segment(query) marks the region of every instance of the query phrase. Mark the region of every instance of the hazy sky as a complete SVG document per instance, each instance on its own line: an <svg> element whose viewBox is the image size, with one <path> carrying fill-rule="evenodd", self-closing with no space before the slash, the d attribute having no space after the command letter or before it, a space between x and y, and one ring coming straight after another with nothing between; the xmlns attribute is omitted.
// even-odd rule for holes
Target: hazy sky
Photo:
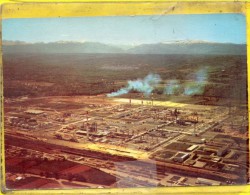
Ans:
<svg viewBox="0 0 250 195"><path fill-rule="evenodd" d="M238 14L204 14L202 15L175 15L153 16L144 16L97 17L67 18L54 18L20 19L7 19L3 20L3 40L16 40L30 42L51 42L63 40L66 41L86 41L107 43L116 44L129 44L129 45L145 43L152 43L165 42L179 40L201 40L217 42L246 43L246 20L244 15Z"/></svg>

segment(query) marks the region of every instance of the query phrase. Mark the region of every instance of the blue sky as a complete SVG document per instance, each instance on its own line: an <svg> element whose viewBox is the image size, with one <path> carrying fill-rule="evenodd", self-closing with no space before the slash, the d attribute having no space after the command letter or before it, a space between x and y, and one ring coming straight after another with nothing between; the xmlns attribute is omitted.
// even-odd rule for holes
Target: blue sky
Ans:
<svg viewBox="0 0 250 195"><path fill-rule="evenodd" d="M70 18L49 18L17 19L4 19L2 26L3 40L7 40L31 42L44 42L67 41L83 41L99 42L113 44L136 45L146 43L153 43L166 42L180 40L201 40L215 42L246 43L246 20L244 15L240 14L203 14L201 15L189 15L133 16L105 17L92 17Z"/></svg>

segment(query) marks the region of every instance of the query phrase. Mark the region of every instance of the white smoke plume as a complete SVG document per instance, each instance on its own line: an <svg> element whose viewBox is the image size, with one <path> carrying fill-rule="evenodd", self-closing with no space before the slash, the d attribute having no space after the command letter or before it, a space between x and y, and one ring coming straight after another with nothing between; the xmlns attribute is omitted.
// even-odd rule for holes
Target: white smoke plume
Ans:
<svg viewBox="0 0 250 195"><path fill-rule="evenodd" d="M106 95L109 97L113 97L129 93L132 89L133 90L143 93L145 96L149 96L155 88L159 83L161 81L161 77L157 74L150 74L145 77L146 78L134 80L129 80L126 87L122 88L115 92L113 92L109 94Z"/></svg>

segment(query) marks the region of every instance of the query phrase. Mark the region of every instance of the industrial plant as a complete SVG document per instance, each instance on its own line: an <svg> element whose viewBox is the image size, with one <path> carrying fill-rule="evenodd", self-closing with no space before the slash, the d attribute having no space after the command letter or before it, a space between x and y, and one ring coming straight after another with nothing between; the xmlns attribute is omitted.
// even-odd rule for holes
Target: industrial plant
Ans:
<svg viewBox="0 0 250 195"><path fill-rule="evenodd" d="M238 107L226 107L209 105L177 103L147 99L115 98L104 98L104 96L80 96L76 97L58 97L56 100L50 96L47 100L22 98L5 100L5 128L6 160L7 170L12 168L15 164L13 160L18 156L19 161L23 163L22 159L39 159L40 163L57 160L73 162L83 166L94 167L116 178L109 187L172 186L237 184L247 180L248 158L248 153L246 149L248 144L248 118L246 109ZM27 172L20 174L15 173L17 179L26 174L34 174L34 167L27 168ZM63 106L69 106L77 104L77 108L63 110ZM66 178L60 172L54 173L59 178ZM45 172L39 171L39 177L45 178ZM19 105L18 110L12 109L15 104ZM8 174L12 179L14 174ZM93 183L86 186L98 185ZM57 111L53 107L60 107ZM74 183L74 178L69 180ZM27 110L26 104L30 104ZM76 177L75 182L79 182Z"/></svg>

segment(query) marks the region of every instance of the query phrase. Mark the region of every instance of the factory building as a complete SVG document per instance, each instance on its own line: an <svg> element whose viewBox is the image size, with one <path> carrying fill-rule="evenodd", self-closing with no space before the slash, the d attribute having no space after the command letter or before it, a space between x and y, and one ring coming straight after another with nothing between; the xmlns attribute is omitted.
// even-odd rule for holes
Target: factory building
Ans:
<svg viewBox="0 0 250 195"><path fill-rule="evenodd" d="M228 146L225 146L221 148L217 151L217 156L221 156L220 157L225 155L228 151Z"/></svg>
<svg viewBox="0 0 250 195"><path fill-rule="evenodd" d="M78 135L87 136L91 136L89 135L99 137L105 136L109 133L107 132L103 132L93 133L88 131L82 130L77 130L76 133Z"/></svg>
<svg viewBox="0 0 250 195"><path fill-rule="evenodd" d="M190 155L189 153L182 152L178 152L173 158L174 161L177 162L181 163L188 159Z"/></svg>
<svg viewBox="0 0 250 195"><path fill-rule="evenodd" d="M191 152L192 151L196 149L197 147L198 149L198 145L194 145L190 146L188 149L187 147L187 151Z"/></svg>
<svg viewBox="0 0 250 195"><path fill-rule="evenodd" d="M28 109L30 110L26 110L25 113L28 114L37 115L42 114L45 112L41 110Z"/></svg>
<svg viewBox="0 0 250 195"><path fill-rule="evenodd" d="M202 178L197 178L197 179L196 183L199 184L210 185L214 186L212 185L216 186L221 185L221 182L213 180Z"/></svg>

